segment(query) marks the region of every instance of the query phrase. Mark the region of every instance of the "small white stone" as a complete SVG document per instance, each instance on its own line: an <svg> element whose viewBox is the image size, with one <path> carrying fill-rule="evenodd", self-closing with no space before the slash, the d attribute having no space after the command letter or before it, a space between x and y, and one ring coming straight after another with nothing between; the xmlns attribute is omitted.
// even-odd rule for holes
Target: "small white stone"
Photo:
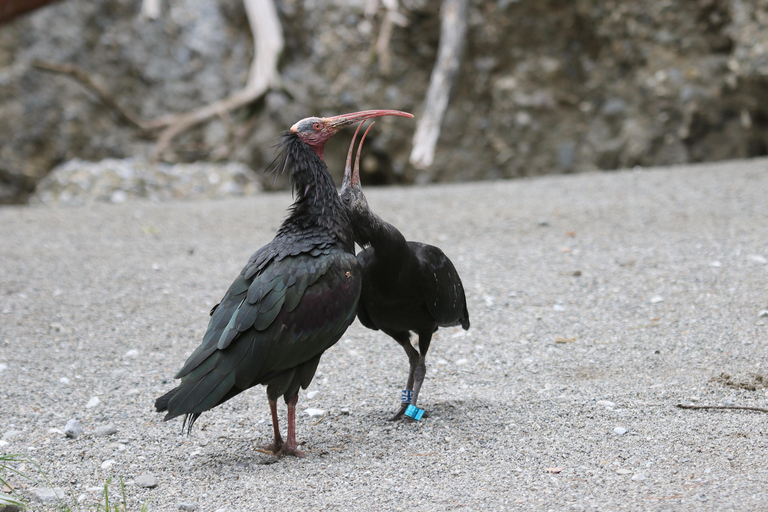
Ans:
<svg viewBox="0 0 768 512"><path fill-rule="evenodd" d="M341 414L345 415L349 415L350 413L350 412L349 408L345 407L344 407L340 409Z"/></svg>
<svg viewBox="0 0 768 512"><path fill-rule="evenodd" d="M64 499L66 495L63 489L57 487L55 488L39 488L33 489L36 499L41 502L46 503L52 503L57 502Z"/></svg>
<svg viewBox="0 0 768 512"><path fill-rule="evenodd" d="M117 433L117 429L113 423L109 423L108 425L101 426L95 430L94 435L102 437L103 436L108 436Z"/></svg>
<svg viewBox="0 0 768 512"><path fill-rule="evenodd" d="M92 408L98 406L101 402L99 398L95 396L91 398L90 399L86 404L86 408Z"/></svg>
<svg viewBox="0 0 768 512"><path fill-rule="evenodd" d="M624 475L631 474L632 472L631 470L623 468L621 468L616 470L616 473L620 475Z"/></svg>
<svg viewBox="0 0 768 512"><path fill-rule="evenodd" d="M109 460L105 460L101 465L101 468L105 470L107 470L111 468L115 463L115 461L110 459Z"/></svg>
<svg viewBox="0 0 768 512"><path fill-rule="evenodd" d="M61 377L59 380L60 383L65 384L69 384L70 382L70 380L69 379L65 377Z"/></svg>
<svg viewBox="0 0 768 512"><path fill-rule="evenodd" d="M319 391L315 390L311 391L308 391L306 395L307 398L309 399L313 399L317 397L320 393Z"/></svg>
<svg viewBox="0 0 768 512"><path fill-rule="evenodd" d="M565 311L565 307L563 305L559 304L554 304L553 306L553 310L557 312L561 312Z"/></svg>
<svg viewBox="0 0 768 512"><path fill-rule="evenodd" d="M768 317L768 309L764 310L762 310L758 313L758 317L761 318L763 318Z"/></svg>
<svg viewBox="0 0 768 512"><path fill-rule="evenodd" d="M308 408L303 411L311 417L319 417L324 415L326 411L322 410L323 409L312 408Z"/></svg>
<svg viewBox="0 0 768 512"><path fill-rule="evenodd" d="M140 487L148 488L152 488L157 487L158 483L157 479L152 474L144 472L135 479L135 484Z"/></svg>
<svg viewBox="0 0 768 512"><path fill-rule="evenodd" d="M111 194L110 199L111 202L116 204L120 204L125 202L127 198L127 195L125 191L120 190L116 190Z"/></svg>
<svg viewBox="0 0 768 512"><path fill-rule="evenodd" d="M9 442L4 440L0 440L0 448L4 448L10 445L10 443Z"/></svg>
<svg viewBox="0 0 768 512"><path fill-rule="evenodd" d="M137 358L140 354L140 351L136 349L132 349L126 352L124 357L129 359L133 359Z"/></svg>
<svg viewBox="0 0 768 512"><path fill-rule="evenodd" d="M57 428L49 428L47 431L47 433L52 434L62 434L65 433L61 430Z"/></svg>
<svg viewBox="0 0 768 512"><path fill-rule="evenodd" d="M603 407L610 407L612 408L616 406L617 405L613 402L606 400L601 400L596 402L596 405Z"/></svg>
<svg viewBox="0 0 768 512"><path fill-rule="evenodd" d="M720 268L722 265L723 264L719 261L714 261L710 263L710 267L716 268Z"/></svg>
<svg viewBox="0 0 768 512"><path fill-rule="evenodd" d="M766 264L768 263L768 259L761 255L753 254L748 256L749 259L754 262L761 264Z"/></svg>
<svg viewBox="0 0 768 512"><path fill-rule="evenodd" d="M628 430L626 428L620 427L615 427L613 430L614 433L620 436L626 434Z"/></svg>
<svg viewBox="0 0 768 512"><path fill-rule="evenodd" d="M631 480L636 481L641 481L646 479L646 477L645 473L641 472L639 473L637 473L632 476Z"/></svg>
<svg viewBox="0 0 768 512"><path fill-rule="evenodd" d="M8 366L6 364L2 363L0 363L0 373L8 369Z"/></svg>
<svg viewBox="0 0 768 512"><path fill-rule="evenodd" d="M2 440L10 441L15 439L21 436L22 432L18 430L10 430L5 432L2 436Z"/></svg>
<svg viewBox="0 0 768 512"><path fill-rule="evenodd" d="M71 438L76 438L83 433L83 429L78 420L74 419L70 419L66 424L64 431L64 436Z"/></svg>
<svg viewBox="0 0 768 512"><path fill-rule="evenodd" d="M664 298L658 295L656 296L651 297L650 302L650 303L654 304L664 302Z"/></svg>
<svg viewBox="0 0 768 512"><path fill-rule="evenodd" d="M468 361L466 358L462 358L455 361L455 365L459 366L464 365L468 363Z"/></svg>

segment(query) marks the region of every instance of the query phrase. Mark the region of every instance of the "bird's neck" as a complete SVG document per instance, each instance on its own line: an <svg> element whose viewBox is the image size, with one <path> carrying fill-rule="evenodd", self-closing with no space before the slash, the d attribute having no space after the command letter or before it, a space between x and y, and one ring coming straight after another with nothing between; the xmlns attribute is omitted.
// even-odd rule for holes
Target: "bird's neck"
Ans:
<svg viewBox="0 0 768 512"><path fill-rule="evenodd" d="M296 199L289 215L278 232L295 236L301 233L324 234L329 235L342 245L348 253L354 251L353 235L347 213L340 200L331 176L324 161L318 156L316 150L297 140L290 145L287 164L290 170Z"/></svg>
<svg viewBox="0 0 768 512"><path fill-rule="evenodd" d="M362 246L371 246L377 254L378 258L395 258L399 260L408 254L408 247L405 238L399 230L379 217L368 208L364 214L359 216L353 220L353 228L355 235L355 241Z"/></svg>

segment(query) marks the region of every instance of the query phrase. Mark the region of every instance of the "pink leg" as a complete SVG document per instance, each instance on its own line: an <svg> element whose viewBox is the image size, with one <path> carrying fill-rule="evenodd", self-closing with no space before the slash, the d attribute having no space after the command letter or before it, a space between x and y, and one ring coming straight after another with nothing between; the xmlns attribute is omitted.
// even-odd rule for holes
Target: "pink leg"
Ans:
<svg viewBox="0 0 768 512"><path fill-rule="evenodd" d="M274 441L272 444L264 446L263 449L268 451L276 455L281 451L284 445L283 441L281 437L278 424L277 405L277 401L269 400L270 407L273 427L274 433Z"/></svg>
<svg viewBox="0 0 768 512"><path fill-rule="evenodd" d="M298 446L296 442L295 433L295 412L298 399L298 393L290 398L287 405L288 411L288 429L287 440L283 445L281 450L282 454L287 454L299 457L304 457L305 455L302 451L298 450Z"/></svg>

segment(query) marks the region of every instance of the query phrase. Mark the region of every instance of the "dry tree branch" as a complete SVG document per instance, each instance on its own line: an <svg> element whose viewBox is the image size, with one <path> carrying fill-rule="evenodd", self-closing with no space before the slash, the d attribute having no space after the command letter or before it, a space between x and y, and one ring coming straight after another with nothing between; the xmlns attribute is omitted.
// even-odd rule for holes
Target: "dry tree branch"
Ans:
<svg viewBox="0 0 768 512"><path fill-rule="evenodd" d="M227 98L215 102L186 113L164 116L146 124L149 129L163 129L151 157L156 160L176 136L192 127L213 117L253 102L279 83L279 74L277 68L278 60L283 49L284 43L281 26L273 0L244 0L247 15L254 39L254 57L245 88Z"/></svg>
<svg viewBox="0 0 768 512"><path fill-rule="evenodd" d="M159 18L161 14L161 0L142 0L140 12L140 17L144 19L154 20Z"/></svg>
<svg viewBox="0 0 768 512"><path fill-rule="evenodd" d="M441 31L437 58L431 76L422 114L418 121L413 140L413 147L409 160L416 168L425 169L433 164L435 148L450 95L451 89L458 75L462 55L466 40L468 0L444 0L441 10Z"/></svg>
<svg viewBox="0 0 768 512"><path fill-rule="evenodd" d="M743 410L756 411L761 412L768 413L768 409L764 408L757 407L743 406L735 406L713 405L695 405L677 404L677 407L683 409L696 410L709 409L732 410Z"/></svg>
<svg viewBox="0 0 768 512"><path fill-rule="evenodd" d="M150 121L143 120L138 115L122 107L108 91L100 86L84 72L75 66L68 64L61 64L38 60L32 64L36 67L49 71L72 75L77 80L94 90L104 102L116 110L131 123L146 132L162 130L151 156L153 160L158 158L177 135L215 116L225 116L230 111L253 102L279 83L278 60L284 46L282 29L273 0L243 0L254 40L254 56L246 85L242 90L228 97L186 113L166 115ZM145 0L146 4L155 4L155 0Z"/></svg>
<svg viewBox="0 0 768 512"><path fill-rule="evenodd" d="M143 130L148 130L147 123L134 113L127 109L123 108L109 92L100 86L89 76L83 71L74 65L68 64L62 64L40 60L36 60L32 62L32 66L48 71L57 73L68 74L72 76L77 80L93 90L100 96L101 100L120 113L124 118L137 127Z"/></svg>

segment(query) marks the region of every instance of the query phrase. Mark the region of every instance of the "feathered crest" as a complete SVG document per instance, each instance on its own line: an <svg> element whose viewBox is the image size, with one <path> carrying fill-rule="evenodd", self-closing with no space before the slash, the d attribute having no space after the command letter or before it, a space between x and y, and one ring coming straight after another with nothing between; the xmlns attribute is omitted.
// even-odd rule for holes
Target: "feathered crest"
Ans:
<svg viewBox="0 0 768 512"><path fill-rule="evenodd" d="M311 159L316 157L313 151L295 134L289 131L280 133L280 140L273 146L277 152L275 159L269 164L265 172L269 174L284 174L288 169L293 194L297 203L305 199L310 188L315 188L315 202L318 198L318 175L321 168L316 165L311 165ZM312 175L301 175L294 172L299 169L309 171Z"/></svg>

